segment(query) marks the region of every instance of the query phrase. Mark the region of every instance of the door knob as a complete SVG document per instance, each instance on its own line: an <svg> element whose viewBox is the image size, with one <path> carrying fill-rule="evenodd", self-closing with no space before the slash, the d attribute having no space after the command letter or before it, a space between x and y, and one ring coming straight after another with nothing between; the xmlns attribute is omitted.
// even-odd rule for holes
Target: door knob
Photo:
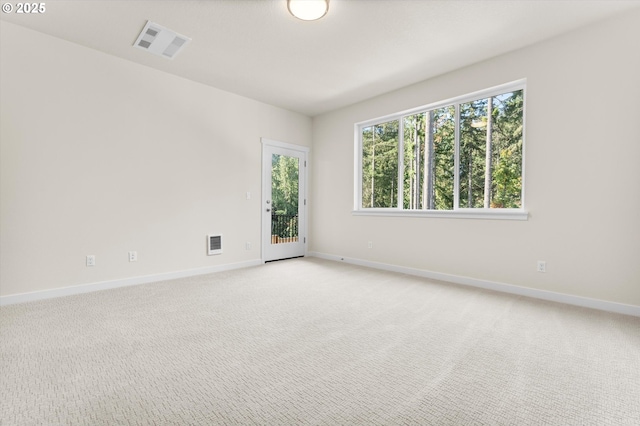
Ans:
<svg viewBox="0 0 640 426"><path fill-rule="evenodd" d="M272 210L268 208L267 207L266 212L270 212Z"/></svg>

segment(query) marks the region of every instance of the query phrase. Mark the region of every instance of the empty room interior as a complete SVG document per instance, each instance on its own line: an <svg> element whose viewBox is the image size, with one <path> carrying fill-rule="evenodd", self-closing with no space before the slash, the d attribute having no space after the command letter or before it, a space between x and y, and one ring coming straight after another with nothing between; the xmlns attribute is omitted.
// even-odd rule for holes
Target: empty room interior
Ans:
<svg viewBox="0 0 640 426"><path fill-rule="evenodd" d="M640 1L368 0L53 1L22 3L3 2L0 26L0 425L639 425L640 414Z"/></svg>

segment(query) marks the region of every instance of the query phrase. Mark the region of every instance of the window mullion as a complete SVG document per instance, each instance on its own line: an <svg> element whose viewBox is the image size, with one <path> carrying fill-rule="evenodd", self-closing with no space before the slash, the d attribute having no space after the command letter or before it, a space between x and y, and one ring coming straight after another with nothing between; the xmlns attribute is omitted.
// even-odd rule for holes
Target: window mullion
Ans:
<svg viewBox="0 0 640 426"><path fill-rule="evenodd" d="M363 170L362 162L363 160L363 152L362 154L363 146L362 133L364 126L356 126L355 133L354 137L357 138L358 143L355 148L354 157L356 161L354 169L354 180L357 184L355 190L354 209L358 210L364 207L362 202L363 190L362 186Z"/></svg>
<svg viewBox="0 0 640 426"><path fill-rule="evenodd" d="M454 198L453 196L454 202L453 209L455 210L459 209L459 198L460 176L460 104L456 102L455 107L455 116L454 120L455 124L454 130L455 128L454 136L455 134L454 149Z"/></svg>
<svg viewBox="0 0 640 426"><path fill-rule="evenodd" d="M399 135L398 136L398 177L397 192L398 190L397 199L397 208L401 210L403 209L404 203L403 194L404 196L404 121L402 117L397 120L399 121L398 128Z"/></svg>

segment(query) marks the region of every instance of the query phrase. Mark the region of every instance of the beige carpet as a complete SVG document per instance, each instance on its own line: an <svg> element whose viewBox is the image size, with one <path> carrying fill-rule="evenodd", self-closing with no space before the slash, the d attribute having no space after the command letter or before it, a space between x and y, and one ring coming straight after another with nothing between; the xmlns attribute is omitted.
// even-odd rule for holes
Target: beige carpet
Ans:
<svg viewBox="0 0 640 426"><path fill-rule="evenodd" d="M640 319L459 286L306 257L241 270L4 307L0 308L0 421L2 425L526 425L640 425Z"/></svg>

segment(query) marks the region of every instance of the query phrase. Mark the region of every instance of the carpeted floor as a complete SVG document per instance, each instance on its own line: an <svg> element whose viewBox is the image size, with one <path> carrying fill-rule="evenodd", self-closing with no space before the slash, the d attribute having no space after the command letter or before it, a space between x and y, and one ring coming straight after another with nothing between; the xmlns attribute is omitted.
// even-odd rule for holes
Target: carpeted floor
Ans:
<svg viewBox="0 0 640 426"><path fill-rule="evenodd" d="M448 284L307 257L257 267L0 308L0 424L5 425L477 425L640 425L640 319Z"/></svg>

